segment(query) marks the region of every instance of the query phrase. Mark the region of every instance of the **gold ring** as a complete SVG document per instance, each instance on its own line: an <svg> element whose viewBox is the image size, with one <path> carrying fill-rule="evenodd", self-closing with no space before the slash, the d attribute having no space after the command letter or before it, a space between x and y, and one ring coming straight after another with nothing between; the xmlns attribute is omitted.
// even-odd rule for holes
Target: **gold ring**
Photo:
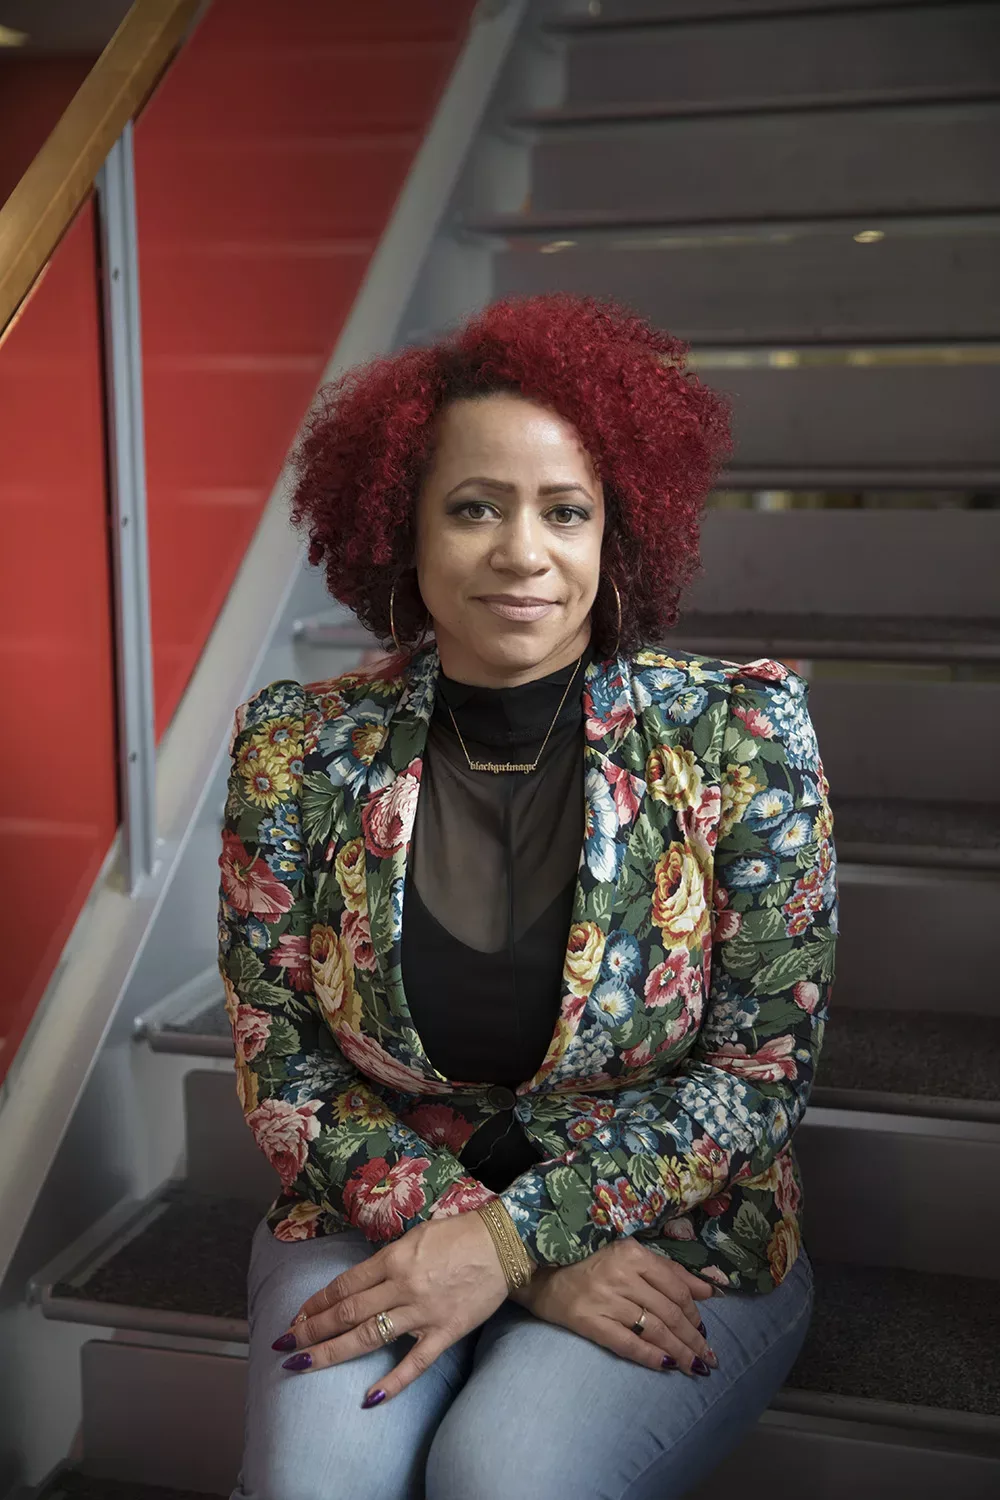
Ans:
<svg viewBox="0 0 1000 1500"><path fill-rule="evenodd" d="M397 1336L390 1316L384 1312L380 1312L376 1315L375 1319L383 1344L387 1344L395 1340Z"/></svg>
<svg viewBox="0 0 1000 1500"><path fill-rule="evenodd" d="M646 1317L645 1309L640 1307L640 1317L632 1324L631 1331L635 1334L641 1337L644 1329Z"/></svg>

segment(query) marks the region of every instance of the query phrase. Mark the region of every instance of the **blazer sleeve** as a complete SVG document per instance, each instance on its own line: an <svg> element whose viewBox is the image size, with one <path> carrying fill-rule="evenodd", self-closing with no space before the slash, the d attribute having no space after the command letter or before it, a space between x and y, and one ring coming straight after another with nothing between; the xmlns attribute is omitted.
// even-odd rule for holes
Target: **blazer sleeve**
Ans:
<svg viewBox="0 0 1000 1500"><path fill-rule="evenodd" d="M789 1141L806 1108L819 1053L833 978L837 912L836 870L828 789L807 707L808 682L795 673L785 680L745 683L731 695L721 753L721 815L714 857L711 972L707 1001L693 1047L673 1074L646 1088L578 1096L575 1113L559 1128L568 1149L518 1177L501 1196L534 1260L551 1265L573 1264L620 1237L641 1232L654 1235L667 1223L724 1194L733 1185L764 1173Z"/></svg>
<svg viewBox="0 0 1000 1500"><path fill-rule="evenodd" d="M336 1044L315 988L311 952L313 901L302 805L306 693L298 682L277 681L237 709L230 741L231 758L220 853L219 964L234 1041L238 1096L253 1137L280 1177L283 1191L267 1215L277 1238L300 1239L354 1225L375 1243L388 1243L428 1217L467 1210L494 1196L445 1148L432 1146L398 1119L386 1103L381 1087L350 1063ZM350 963L345 946L340 961Z"/></svg>

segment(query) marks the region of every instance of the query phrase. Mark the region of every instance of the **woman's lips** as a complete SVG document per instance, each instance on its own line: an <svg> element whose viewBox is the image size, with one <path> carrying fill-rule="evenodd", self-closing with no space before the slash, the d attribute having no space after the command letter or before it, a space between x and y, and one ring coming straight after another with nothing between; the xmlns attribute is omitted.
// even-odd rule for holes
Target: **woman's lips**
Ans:
<svg viewBox="0 0 1000 1500"><path fill-rule="evenodd" d="M496 600L484 599L478 599L484 606L503 618L514 621L534 621L542 618L556 607L554 602L535 604L517 605Z"/></svg>

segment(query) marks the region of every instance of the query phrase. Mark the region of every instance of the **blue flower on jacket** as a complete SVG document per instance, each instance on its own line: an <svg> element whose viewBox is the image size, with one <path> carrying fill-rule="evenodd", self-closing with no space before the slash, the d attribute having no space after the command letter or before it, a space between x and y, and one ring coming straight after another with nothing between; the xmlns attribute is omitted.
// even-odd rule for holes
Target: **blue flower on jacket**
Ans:
<svg viewBox="0 0 1000 1500"><path fill-rule="evenodd" d="M352 1065L341 1054L333 1055L316 1052L304 1055L289 1068L289 1078L283 1089L282 1097L295 1106L315 1098L330 1098L355 1083L357 1075Z"/></svg>
<svg viewBox="0 0 1000 1500"><path fill-rule="evenodd" d="M294 804L281 804L274 811L271 817L261 823L261 844L266 863L274 875L286 883L293 883L302 873L303 842L300 816Z"/></svg>
<svg viewBox="0 0 1000 1500"><path fill-rule="evenodd" d="M391 943L398 943L401 939L405 876L399 875L392 880L390 891L391 917Z"/></svg>
<svg viewBox="0 0 1000 1500"><path fill-rule="evenodd" d="M617 811L612 791L604 775L598 769L589 769L585 779L585 793L586 803L584 853L586 866L595 879L601 881L613 881L617 878L624 852L624 844L616 843L616 835L619 827Z"/></svg>
<svg viewBox="0 0 1000 1500"><path fill-rule="evenodd" d="M731 889L756 889L777 880L779 873L779 864L777 859L768 854L762 852L737 858L725 867L722 877L726 886Z"/></svg>
<svg viewBox="0 0 1000 1500"><path fill-rule="evenodd" d="M262 921L249 915L244 921L243 927L244 935L244 941L256 952L268 952L274 943L268 927Z"/></svg>
<svg viewBox="0 0 1000 1500"><path fill-rule="evenodd" d="M645 668L633 673L633 690L635 702L639 711L643 712L653 704L661 704L675 697L688 681L687 674L676 668Z"/></svg>
<svg viewBox="0 0 1000 1500"><path fill-rule="evenodd" d="M620 929L608 937L602 959L602 977L612 977L624 982L629 980L638 974L641 961L641 951L638 941L634 935L624 930Z"/></svg>
<svg viewBox="0 0 1000 1500"><path fill-rule="evenodd" d="M780 855L793 854L810 843L813 835L813 825L812 818L804 812L799 812L775 830L768 840L771 848Z"/></svg>
<svg viewBox="0 0 1000 1500"><path fill-rule="evenodd" d="M614 1055L615 1047L608 1032L594 1025L583 1035L579 1032L567 1048L562 1060L550 1074L546 1081L549 1086L565 1079L600 1077L605 1073L605 1065Z"/></svg>
<svg viewBox="0 0 1000 1500"><path fill-rule="evenodd" d="M785 820L794 807L794 800L787 790L780 788L765 788L751 798L743 814L743 821L755 830L763 832L773 829Z"/></svg>
<svg viewBox="0 0 1000 1500"><path fill-rule="evenodd" d="M768 692L767 716L786 745L788 763L793 766L818 772L819 754L815 730L807 710L805 693L807 684L800 678L789 677L780 690Z"/></svg>
<svg viewBox="0 0 1000 1500"><path fill-rule="evenodd" d="M690 724L704 712L708 699L707 690L701 686L689 686L664 703L663 710L665 717L675 724Z"/></svg>
<svg viewBox="0 0 1000 1500"><path fill-rule="evenodd" d="M725 1152L734 1150L749 1152L754 1148L755 1140L748 1103L749 1092L746 1086L722 1070L712 1069L710 1079L697 1076L685 1078L677 1089L676 1098L679 1105Z"/></svg>
<svg viewBox="0 0 1000 1500"><path fill-rule="evenodd" d="M605 735L609 733L628 706L624 684L620 675L614 671L606 674L602 673L593 678L588 678L587 685L591 706L588 716L591 725L595 725Z"/></svg>
<svg viewBox="0 0 1000 1500"><path fill-rule="evenodd" d="M656 1131L649 1126L634 1121L624 1129L622 1137L624 1144L631 1154L635 1155L643 1152L656 1153L660 1150L660 1140Z"/></svg>
<svg viewBox="0 0 1000 1500"><path fill-rule="evenodd" d="M346 786L356 797L366 784L372 760L387 736L387 709L368 698L343 714L323 724L318 740L318 748L327 760L327 773L334 786Z"/></svg>
<svg viewBox="0 0 1000 1500"><path fill-rule="evenodd" d="M755 1025L760 1011L757 1000L735 988L732 977L713 967L709 1005L706 1009L699 1042L706 1051L716 1051L722 1044L738 1042L740 1033L751 1030Z"/></svg>
<svg viewBox="0 0 1000 1500"><path fill-rule="evenodd" d="M635 999L634 993L627 985L617 980L609 980L595 986L588 999L587 1010L599 1024L609 1029L613 1029L627 1022L632 1015Z"/></svg>

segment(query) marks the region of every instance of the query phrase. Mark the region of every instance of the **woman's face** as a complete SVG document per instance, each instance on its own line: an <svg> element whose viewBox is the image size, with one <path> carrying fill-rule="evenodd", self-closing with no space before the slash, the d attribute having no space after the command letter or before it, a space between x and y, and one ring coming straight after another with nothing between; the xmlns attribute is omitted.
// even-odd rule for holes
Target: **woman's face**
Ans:
<svg viewBox="0 0 1000 1500"><path fill-rule="evenodd" d="M452 401L441 414L433 459L418 498L416 521L416 563L420 592L432 618L444 672L458 680L483 685L513 685L547 674L577 659L590 640L589 613L598 587L604 518L603 489L574 428L550 410L514 394ZM516 601L542 601L517 609Z"/></svg>

